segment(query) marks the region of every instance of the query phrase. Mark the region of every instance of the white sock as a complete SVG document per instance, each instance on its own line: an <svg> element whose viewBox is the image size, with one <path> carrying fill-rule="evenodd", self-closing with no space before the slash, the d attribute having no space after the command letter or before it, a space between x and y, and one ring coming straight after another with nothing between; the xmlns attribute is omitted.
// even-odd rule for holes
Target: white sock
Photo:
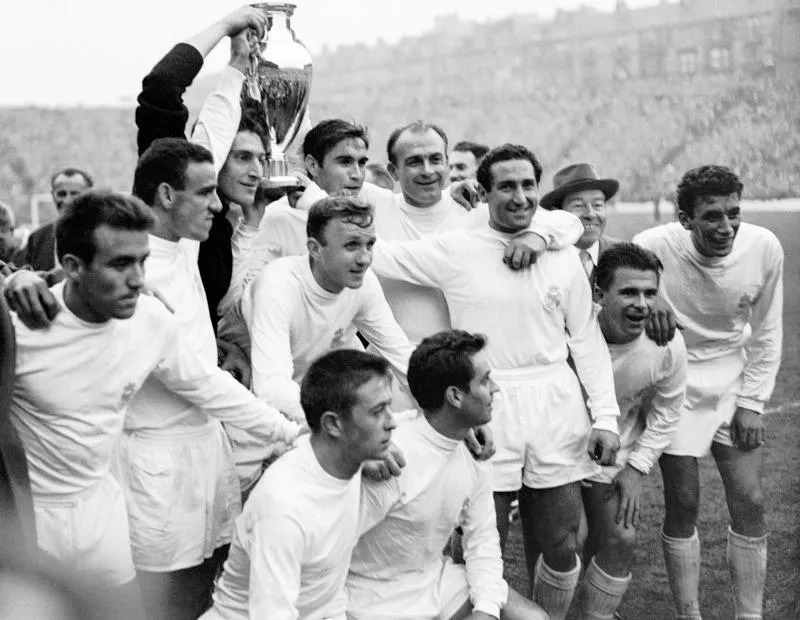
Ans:
<svg viewBox="0 0 800 620"><path fill-rule="evenodd" d="M541 554L536 565L533 595L533 600L549 614L550 620L564 620L568 611L575 592L576 587L580 577L581 567L580 557L576 556L577 565L567 572L557 572L546 565Z"/></svg>
<svg viewBox="0 0 800 620"><path fill-rule="evenodd" d="M767 535L756 538L747 537L737 533L729 528L728 532L727 553L727 560L734 597L735 615L736 620L762 620L762 604L767 562Z"/></svg>
<svg viewBox="0 0 800 620"><path fill-rule="evenodd" d="M630 572L626 577L615 577L608 574L597 565L593 557L585 573L583 586L580 596L582 618L586 620L613 620L614 616L631 581L632 576Z"/></svg>
<svg viewBox="0 0 800 620"><path fill-rule="evenodd" d="M696 528L691 538L673 538L666 535L662 532L662 544L667 572L677 611L677 620L702 620L700 613L698 592L699 588L700 560L700 541Z"/></svg>

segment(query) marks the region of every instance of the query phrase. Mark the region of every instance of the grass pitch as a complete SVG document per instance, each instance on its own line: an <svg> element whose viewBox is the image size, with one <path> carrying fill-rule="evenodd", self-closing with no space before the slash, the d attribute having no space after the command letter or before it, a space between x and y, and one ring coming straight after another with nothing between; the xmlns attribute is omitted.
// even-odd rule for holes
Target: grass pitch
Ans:
<svg viewBox="0 0 800 620"><path fill-rule="evenodd" d="M768 505L768 521L770 533L764 615L765 620L800 620L800 414L800 306L800 269L800 213L756 212L743 206L743 220L769 228L779 237L785 252L784 350L782 364L771 403L772 408L782 407L781 412L771 414L766 420L768 440L764 474L764 487ZM639 541L632 583L619 611L624 620L664 620L676 617L668 584L660 542L660 529L663 517L663 498L660 472L656 467L648 478L643 492L645 509L639 532ZM701 611L705 620L727 620L733 618L733 606L726 561L726 535L729 522L722 484L713 459L701 459L701 508L698 526L702 548L702 567L700 587ZM512 525L506 552L506 575L511 585L524 594L528 592L528 581L519 523ZM615 213L609 212L608 235L625 239L654 224L649 215Z"/></svg>

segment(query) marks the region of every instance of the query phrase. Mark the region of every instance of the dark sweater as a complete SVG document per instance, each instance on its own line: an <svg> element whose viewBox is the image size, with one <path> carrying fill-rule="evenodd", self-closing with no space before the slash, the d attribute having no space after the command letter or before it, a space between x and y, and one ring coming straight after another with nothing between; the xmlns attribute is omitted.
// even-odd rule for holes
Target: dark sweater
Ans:
<svg viewBox="0 0 800 620"><path fill-rule="evenodd" d="M138 154L142 154L155 139L168 137L185 138L185 131L190 113L183 102L183 95L202 68L203 58L195 48L185 43L179 43L162 58L144 79L135 115L138 131L137 138ZM214 216L209 238L201 244L198 261L201 277L206 294L212 323L216 332L218 322L217 307L230 286L233 262L231 244L233 229L226 217L229 208L224 202L222 211Z"/></svg>

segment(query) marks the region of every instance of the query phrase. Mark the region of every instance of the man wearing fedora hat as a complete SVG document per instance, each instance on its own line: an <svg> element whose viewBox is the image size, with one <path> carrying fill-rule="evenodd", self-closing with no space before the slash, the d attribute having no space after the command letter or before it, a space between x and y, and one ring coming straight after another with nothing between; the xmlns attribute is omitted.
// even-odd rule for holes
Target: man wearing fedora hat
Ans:
<svg viewBox="0 0 800 620"><path fill-rule="evenodd" d="M561 209L572 213L580 219L584 227L584 233L575 244L579 251L583 267L591 281L600 256L611 246L621 241L604 235L607 215L607 202L616 195L619 188L619 181L609 178L601 178L593 166L588 163L576 163L561 169L553 176L553 190L542 197L541 204L545 209L552 210Z"/></svg>

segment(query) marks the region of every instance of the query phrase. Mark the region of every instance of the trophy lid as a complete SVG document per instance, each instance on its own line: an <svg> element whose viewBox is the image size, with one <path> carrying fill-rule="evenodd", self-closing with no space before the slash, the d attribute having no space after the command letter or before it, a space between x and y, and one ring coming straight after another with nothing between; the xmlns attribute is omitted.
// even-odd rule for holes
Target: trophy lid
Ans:
<svg viewBox="0 0 800 620"><path fill-rule="evenodd" d="M251 4L250 6L270 12L283 12L290 16L292 16L297 6L296 4L288 2L261 2Z"/></svg>

